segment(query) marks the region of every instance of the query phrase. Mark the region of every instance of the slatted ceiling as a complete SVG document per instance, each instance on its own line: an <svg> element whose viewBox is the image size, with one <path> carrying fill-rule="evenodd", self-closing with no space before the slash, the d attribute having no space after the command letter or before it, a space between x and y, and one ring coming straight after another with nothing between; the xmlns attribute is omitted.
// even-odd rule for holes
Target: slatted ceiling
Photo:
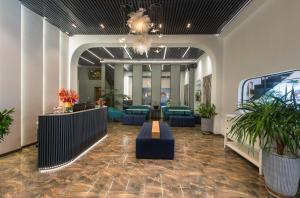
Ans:
<svg viewBox="0 0 300 198"><path fill-rule="evenodd" d="M24 5L41 16L46 17L48 21L56 26L65 32L69 32L70 35L79 34L127 34L130 30L126 27L127 15L121 5L132 4L134 11L141 7L146 9L148 14L153 18L158 18L157 21L163 23L162 34L214 34L219 33L223 26L245 5L252 0L41 0L20 0ZM153 14L150 10L150 5L158 2L161 6L161 17L157 16L159 13ZM104 30L98 25L102 22L105 26ZM191 22L191 28L187 30L186 25ZM72 27L72 23L76 24L77 28Z"/></svg>

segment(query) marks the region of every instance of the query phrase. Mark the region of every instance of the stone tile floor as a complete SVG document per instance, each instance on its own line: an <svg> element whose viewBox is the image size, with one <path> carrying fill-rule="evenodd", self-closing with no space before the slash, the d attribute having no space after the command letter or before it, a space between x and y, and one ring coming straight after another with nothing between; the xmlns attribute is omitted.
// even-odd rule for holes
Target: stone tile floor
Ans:
<svg viewBox="0 0 300 198"><path fill-rule="evenodd" d="M119 123L109 123L108 132L108 137L76 162L62 170L50 173L40 173L37 169L37 148L33 146L25 148L21 151L0 158L0 197L7 197L77 197L109 197L113 198L150 197L179 197L186 198L193 197L216 198L222 197L226 198L241 197L246 198L269 197L264 185L263 177L259 176L257 168L229 149L223 149L223 137L215 135L205 135L201 133L199 127L191 128L172 128L175 139L175 160L136 160L135 155L135 139L140 127L136 126L124 126Z"/></svg>

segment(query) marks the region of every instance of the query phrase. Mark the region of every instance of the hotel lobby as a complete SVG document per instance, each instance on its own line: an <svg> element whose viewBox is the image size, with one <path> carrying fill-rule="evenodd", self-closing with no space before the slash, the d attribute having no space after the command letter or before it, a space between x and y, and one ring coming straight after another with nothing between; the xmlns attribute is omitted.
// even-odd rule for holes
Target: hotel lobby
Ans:
<svg viewBox="0 0 300 198"><path fill-rule="evenodd" d="M300 27L300 0L197 0L107 0L103 1L91 0L0 0L0 61L0 197L10 198L53 197L96 197L111 198L154 197L247 198L300 197Z"/></svg>

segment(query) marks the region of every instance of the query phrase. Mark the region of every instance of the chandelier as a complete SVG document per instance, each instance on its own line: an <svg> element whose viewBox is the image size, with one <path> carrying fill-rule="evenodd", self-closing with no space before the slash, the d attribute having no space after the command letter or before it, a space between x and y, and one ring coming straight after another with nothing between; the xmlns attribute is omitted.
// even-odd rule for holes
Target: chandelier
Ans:
<svg viewBox="0 0 300 198"><path fill-rule="evenodd" d="M133 46L133 50L138 54L143 55L143 54L148 52L151 46L151 42L152 42L150 37L146 34L142 34L142 35L137 36L134 41Z"/></svg>
<svg viewBox="0 0 300 198"><path fill-rule="evenodd" d="M154 19L156 23L153 23L148 15L145 15L146 9L142 8L140 8L135 12L130 12L130 14L128 14L129 18L127 21L127 25L130 29L130 33L134 35L135 35L135 37L133 43L133 49L135 53L142 55L145 53L147 57L147 52L148 52L151 46L152 40L149 35L149 31L152 34L156 34L160 39L163 35L159 32L160 30L162 25L157 23L157 19L156 12L153 12L153 8L158 8L158 6L156 5L151 5L150 8L150 14L153 19L154 17ZM124 39L120 39L119 42L122 43L126 40Z"/></svg>
<svg viewBox="0 0 300 198"><path fill-rule="evenodd" d="M151 21L148 15L144 15L144 13L146 10L142 8L141 7L138 11L130 13L129 16L130 17L127 22L128 27L129 25L130 31L131 33L136 34L143 34L148 33L151 27Z"/></svg>

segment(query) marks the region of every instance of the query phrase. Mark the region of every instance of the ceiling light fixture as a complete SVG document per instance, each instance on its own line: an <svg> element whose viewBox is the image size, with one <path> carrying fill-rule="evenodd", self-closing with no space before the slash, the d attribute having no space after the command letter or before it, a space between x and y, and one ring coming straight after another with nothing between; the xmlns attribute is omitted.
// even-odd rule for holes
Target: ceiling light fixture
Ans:
<svg viewBox="0 0 300 198"><path fill-rule="evenodd" d="M95 63L81 56L79 57L87 62L92 63L90 64L95 64Z"/></svg>
<svg viewBox="0 0 300 198"><path fill-rule="evenodd" d="M100 26L103 30L105 28L104 24L101 23Z"/></svg>
<svg viewBox="0 0 300 198"><path fill-rule="evenodd" d="M115 67L110 64L106 64L113 69L115 69Z"/></svg>
<svg viewBox="0 0 300 198"><path fill-rule="evenodd" d="M131 60L132 58L127 49L126 45L123 47L125 51L129 57Z"/></svg>
<svg viewBox="0 0 300 198"><path fill-rule="evenodd" d="M189 29L190 27L191 29L191 23L188 23L186 27Z"/></svg>
<svg viewBox="0 0 300 198"><path fill-rule="evenodd" d="M167 58L166 57L167 47L165 47L163 59Z"/></svg>
<svg viewBox="0 0 300 198"><path fill-rule="evenodd" d="M159 24L159 28L161 29L162 28L162 24Z"/></svg>
<svg viewBox="0 0 300 198"><path fill-rule="evenodd" d="M95 57L101 61L102 59L97 55L91 51L89 50L86 51L88 52Z"/></svg>
<svg viewBox="0 0 300 198"><path fill-rule="evenodd" d="M103 47L104 50L113 58L114 58L114 56L107 48Z"/></svg>
<svg viewBox="0 0 300 198"><path fill-rule="evenodd" d="M189 46L183 55L182 58L184 58L188 51L189 51L190 47Z"/></svg>
<svg viewBox="0 0 300 198"><path fill-rule="evenodd" d="M166 48L166 46L164 45L161 45L157 47L161 48Z"/></svg>
<svg viewBox="0 0 300 198"><path fill-rule="evenodd" d="M74 28L78 28L77 27L73 22L72 25Z"/></svg>

